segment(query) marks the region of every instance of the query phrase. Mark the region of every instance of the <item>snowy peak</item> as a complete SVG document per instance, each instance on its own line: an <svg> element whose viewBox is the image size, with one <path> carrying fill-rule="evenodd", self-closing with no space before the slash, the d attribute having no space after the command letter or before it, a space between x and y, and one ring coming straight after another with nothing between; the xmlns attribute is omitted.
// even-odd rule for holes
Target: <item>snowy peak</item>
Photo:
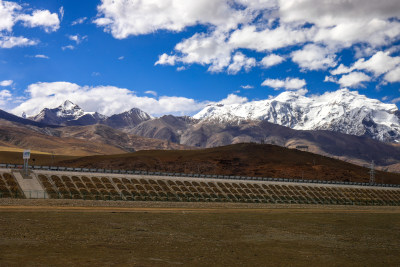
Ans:
<svg viewBox="0 0 400 267"><path fill-rule="evenodd" d="M38 114L36 116L30 117L30 119L39 122L52 125L65 125L68 121L72 121L77 120L86 114L79 106L75 104L68 100L67 100L59 106L55 108L49 109L50 108L45 108Z"/></svg>
<svg viewBox="0 0 400 267"><path fill-rule="evenodd" d="M77 119L85 114L85 112L77 105L68 100L66 100L63 104L56 108L57 110L58 108L57 115L57 116L62 117L68 117L73 119Z"/></svg>
<svg viewBox="0 0 400 267"><path fill-rule="evenodd" d="M59 106L53 109L45 108L38 115L29 118L32 120L50 125L73 126L80 126L98 124L104 124L116 128L132 127L144 121L152 119L150 115L137 108L133 108L130 110L119 114L113 115L109 117L96 112L86 112L77 105L67 99L66 101Z"/></svg>
<svg viewBox="0 0 400 267"><path fill-rule="evenodd" d="M152 119L150 115L143 111L137 108L132 108L131 110L118 114L113 115L106 119L104 123L109 126L114 128L118 128L133 127L144 121L146 121Z"/></svg>
<svg viewBox="0 0 400 267"><path fill-rule="evenodd" d="M210 105L205 108L195 115L194 118L204 120L209 120L221 122L238 122L246 120L254 120L258 121L262 120L299 130L327 130L360 136L367 136L381 141L390 142L400 142L400 117L398 108L393 104L385 104L378 100L369 98L354 91L350 91L346 88L332 92L327 92L322 95L308 97L296 92L287 91L271 99L249 102L242 104L222 105L218 104Z"/></svg>

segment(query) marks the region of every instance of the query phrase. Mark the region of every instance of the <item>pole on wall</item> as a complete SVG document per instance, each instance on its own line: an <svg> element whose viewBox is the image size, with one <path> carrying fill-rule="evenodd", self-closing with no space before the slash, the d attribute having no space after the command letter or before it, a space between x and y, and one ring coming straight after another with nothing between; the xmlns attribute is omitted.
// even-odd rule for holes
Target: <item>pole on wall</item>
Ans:
<svg viewBox="0 0 400 267"><path fill-rule="evenodd" d="M28 162L30 158L30 150L24 150L23 154L24 166L24 170L25 176L28 176Z"/></svg>

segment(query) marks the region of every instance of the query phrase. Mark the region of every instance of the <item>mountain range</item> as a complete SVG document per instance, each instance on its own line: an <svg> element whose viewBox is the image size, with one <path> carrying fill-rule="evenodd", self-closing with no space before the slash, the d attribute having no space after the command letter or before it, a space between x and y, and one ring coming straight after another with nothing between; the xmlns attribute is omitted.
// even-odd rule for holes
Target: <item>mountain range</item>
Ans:
<svg viewBox="0 0 400 267"><path fill-rule="evenodd" d="M45 108L38 114L25 119L2 111L0 117L3 121L10 121L19 127L28 127L30 131L54 138L71 138L111 146L120 151L130 152L145 149L181 149L214 147L240 143L267 143L292 148L306 149L311 152L352 162L361 165L368 165L373 159L380 168L399 170L400 146L396 145L400 139L400 113L395 105L382 103L346 89L336 91L319 96L307 97L297 92L288 91L268 100L253 101L242 104L211 104L192 117L167 115L155 118L137 108L118 114L107 116L94 112L86 112L77 105L67 100L57 108ZM117 152L108 149L110 155ZM7 143L3 138L0 142ZM101 149L95 152L101 154ZM15 141L12 145L19 145Z"/></svg>
<svg viewBox="0 0 400 267"><path fill-rule="evenodd" d="M192 117L177 117L169 116L162 119L163 124L174 124L174 128L178 129L178 133L171 132L169 128L162 127L163 132L151 133L154 138L168 139L173 142L179 142L177 135L184 130L183 124L194 124L208 122L223 124L225 123L236 124L265 121L297 130L325 130L359 136L364 136L384 142L400 143L400 112L395 104L385 104L378 100L369 98L356 92L344 89L328 92L322 95L307 97L296 91L286 91L275 97L265 100L252 101L241 104L224 104L218 103L209 105ZM85 112L78 106L67 100L59 107L51 109L45 108L40 113L28 118L36 122L52 125L67 126L102 124L118 129L126 128L130 131L143 122L157 120L142 110L135 108L123 113L107 116L94 112ZM145 132L144 126L132 131L139 134Z"/></svg>
<svg viewBox="0 0 400 267"><path fill-rule="evenodd" d="M68 100L67 100L62 104L55 108L45 108L38 114L28 118L33 121L49 125L68 126L81 126L97 124L103 124L115 128L133 127L143 121L150 120L152 117L139 109L135 108L125 112L108 117L97 112L86 112L77 105Z"/></svg>
<svg viewBox="0 0 400 267"><path fill-rule="evenodd" d="M323 95L307 97L296 91L286 91L274 98L264 100L248 102L243 104L232 104L228 105L220 104L212 104L202 110L193 117L197 119L222 122L259 121L266 121L288 127L297 130L326 130L359 136L366 136L384 142L400 142L400 112L395 104L385 104L378 100L369 98L354 91L350 91L347 89L342 89L334 92L327 92Z"/></svg>

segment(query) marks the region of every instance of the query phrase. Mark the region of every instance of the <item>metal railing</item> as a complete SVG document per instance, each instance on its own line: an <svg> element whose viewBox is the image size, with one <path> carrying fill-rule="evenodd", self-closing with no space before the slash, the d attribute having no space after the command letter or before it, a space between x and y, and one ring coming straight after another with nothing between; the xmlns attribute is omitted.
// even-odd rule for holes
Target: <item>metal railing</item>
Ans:
<svg viewBox="0 0 400 267"><path fill-rule="evenodd" d="M157 176L162 176L183 177L194 178L217 179L242 180L247 181L263 181L280 182L303 183L328 184L341 185L366 186L372 186L387 187L400 188L400 184L386 184L354 182L331 181L321 180L296 179L290 178L281 178L259 177L238 176L216 175L186 173L153 172L149 171L129 170L98 169L90 168L73 168L69 167L47 166L33 165L35 166L29 166L29 169L34 170L56 171L79 172L97 173L116 174L144 175ZM0 164L0 168L17 169L23 169L23 165L7 164Z"/></svg>

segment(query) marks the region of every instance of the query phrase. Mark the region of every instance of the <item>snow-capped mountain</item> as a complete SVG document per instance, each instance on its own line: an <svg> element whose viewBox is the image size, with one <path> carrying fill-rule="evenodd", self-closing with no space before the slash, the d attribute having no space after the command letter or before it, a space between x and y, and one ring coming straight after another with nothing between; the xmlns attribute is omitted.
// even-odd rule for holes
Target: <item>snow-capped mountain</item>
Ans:
<svg viewBox="0 0 400 267"><path fill-rule="evenodd" d="M143 121L151 119L151 116L137 108L134 108L126 112L120 114L116 114L109 117L96 112L86 112L77 105L68 100L67 99L64 103L57 107L52 109L47 108L43 109L40 113L35 116L29 118L29 119L46 124L52 125L71 126L80 126L98 124L98 123L108 125L114 128L118 128L131 127L138 124Z"/></svg>
<svg viewBox="0 0 400 267"><path fill-rule="evenodd" d="M34 116L29 118L30 119L39 122L52 125L62 125L69 121L74 121L80 118L85 115L91 115L86 113L77 105L68 100L67 100L59 106L51 109L47 108L43 109L40 113Z"/></svg>
<svg viewBox="0 0 400 267"><path fill-rule="evenodd" d="M129 127L133 127L144 121L150 120L152 118L150 115L143 111L137 108L132 108L131 110L118 114L113 115L107 118L104 123L105 124L111 127L116 128Z"/></svg>
<svg viewBox="0 0 400 267"><path fill-rule="evenodd" d="M390 142L400 142L400 112L395 104L386 104L375 99L371 99L354 91L350 91L346 89L342 89L334 92L328 92L322 95L308 97L293 91L287 91L282 93L274 98L264 100L248 102L243 104L232 104L228 105L220 104L213 104L208 106L195 115L194 118L204 120L208 120L220 122L239 122L245 120L262 120L299 130L327 130L360 136L367 136L381 141Z"/></svg>

